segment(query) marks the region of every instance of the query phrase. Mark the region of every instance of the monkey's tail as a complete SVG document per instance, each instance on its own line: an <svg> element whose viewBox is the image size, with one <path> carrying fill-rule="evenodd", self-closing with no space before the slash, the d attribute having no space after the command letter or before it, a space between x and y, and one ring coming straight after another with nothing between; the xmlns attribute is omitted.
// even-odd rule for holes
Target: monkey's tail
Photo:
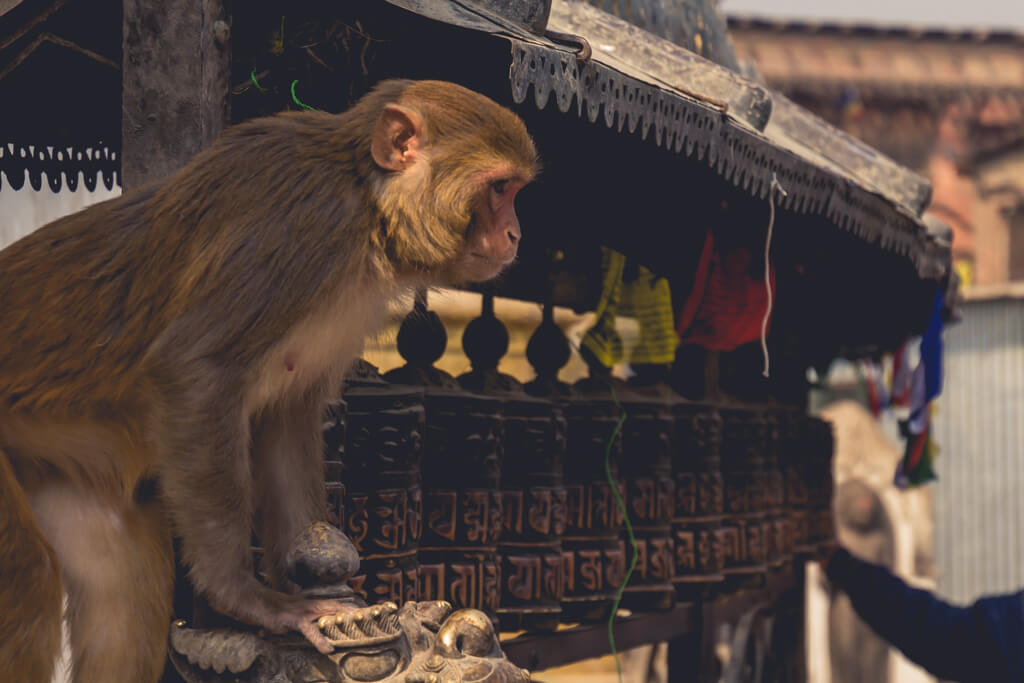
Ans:
<svg viewBox="0 0 1024 683"><path fill-rule="evenodd" d="M35 521L25 492L16 478L6 454L0 449L0 680L24 682L50 682L60 652L63 598L60 570L55 552L43 536Z"/></svg>

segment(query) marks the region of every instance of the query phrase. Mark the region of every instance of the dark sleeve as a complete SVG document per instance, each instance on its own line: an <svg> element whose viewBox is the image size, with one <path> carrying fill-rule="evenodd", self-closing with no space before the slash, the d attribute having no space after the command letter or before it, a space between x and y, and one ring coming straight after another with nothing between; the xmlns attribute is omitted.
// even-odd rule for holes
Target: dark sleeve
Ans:
<svg viewBox="0 0 1024 683"><path fill-rule="evenodd" d="M882 567L859 560L842 548L833 554L826 568L827 576L834 585L847 593L857 614L881 637L903 652L906 657L939 678L955 681L1024 681L1024 592L983 598L966 607L955 606L938 599L929 592L911 587Z"/></svg>

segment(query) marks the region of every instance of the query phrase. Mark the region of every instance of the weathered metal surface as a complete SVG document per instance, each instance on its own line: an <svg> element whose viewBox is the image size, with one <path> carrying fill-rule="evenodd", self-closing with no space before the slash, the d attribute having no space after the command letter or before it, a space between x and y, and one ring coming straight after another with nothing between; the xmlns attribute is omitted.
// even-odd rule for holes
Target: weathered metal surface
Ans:
<svg viewBox="0 0 1024 683"><path fill-rule="evenodd" d="M662 86L677 96L681 94L713 106L712 115L726 113L731 119L744 123L757 130L763 130L772 111L772 97L766 89L743 78L733 71L709 61L686 49L582 2L560 0L553 4L549 27L558 31L582 35L590 42L594 55L593 61L583 65L580 74L574 77L587 88L586 97L591 106L620 99L607 86L615 87L615 82L603 83L599 71L587 68L594 62L648 85ZM663 126L670 120L652 121L650 114L657 113L659 106L646 100L644 91L632 96L623 90L619 107L628 106L631 133L640 119ZM534 88L544 87L544 73L532 71ZM567 73L548 74L554 77L572 80L574 71L571 67Z"/></svg>
<svg viewBox="0 0 1024 683"><path fill-rule="evenodd" d="M834 172L854 177L863 188L887 197L917 215L922 213L931 199L931 184L929 180L894 161L882 153L821 119L777 92L773 92L773 111L766 130L767 135L786 140L788 146L799 151L801 155Z"/></svg>
<svg viewBox="0 0 1024 683"><path fill-rule="evenodd" d="M466 0L470 4L483 7L516 23L536 34L542 34L547 26L551 5L551 0Z"/></svg>
<svg viewBox="0 0 1024 683"><path fill-rule="evenodd" d="M727 32L726 22L719 14L716 0L587 0L590 4L629 22L653 34L666 39L708 59L738 72L740 67Z"/></svg>

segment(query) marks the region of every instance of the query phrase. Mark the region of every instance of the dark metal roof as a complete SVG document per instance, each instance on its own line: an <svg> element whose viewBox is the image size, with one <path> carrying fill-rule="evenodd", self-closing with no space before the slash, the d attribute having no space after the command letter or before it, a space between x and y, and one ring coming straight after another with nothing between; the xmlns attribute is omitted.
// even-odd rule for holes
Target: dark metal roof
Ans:
<svg viewBox="0 0 1024 683"><path fill-rule="evenodd" d="M514 101L524 103L532 87L534 104L542 110L553 96L558 108L627 132L708 164L723 178L755 196L767 198L774 179L788 192L779 204L793 212L816 214L872 243L910 258L921 277L939 278L948 270L949 251L929 236L920 216L931 195L929 182L778 95L721 66L578 0L554 0L548 25L550 30L584 36L594 52L589 60L580 63L572 49L536 34L467 0L387 0L392 4L447 23L509 39L512 53L510 79Z"/></svg>

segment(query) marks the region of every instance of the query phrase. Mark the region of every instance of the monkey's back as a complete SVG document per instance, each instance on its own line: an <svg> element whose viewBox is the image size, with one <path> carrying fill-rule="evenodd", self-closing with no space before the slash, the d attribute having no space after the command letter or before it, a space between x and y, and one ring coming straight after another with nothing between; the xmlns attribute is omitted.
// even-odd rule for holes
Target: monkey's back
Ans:
<svg viewBox="0 0 1024 683"><path fill-rule="evenodd" d="M0 251L0 402L0 406L29 409L59 405L71 408L79 403L113 402L127 391L148 335L152 334L160 303L151 294L162 290L151 282L167 273L146 273L147 263L140 259L147 236L146 208L157 187L151 185L49 223Z"/></svg>

